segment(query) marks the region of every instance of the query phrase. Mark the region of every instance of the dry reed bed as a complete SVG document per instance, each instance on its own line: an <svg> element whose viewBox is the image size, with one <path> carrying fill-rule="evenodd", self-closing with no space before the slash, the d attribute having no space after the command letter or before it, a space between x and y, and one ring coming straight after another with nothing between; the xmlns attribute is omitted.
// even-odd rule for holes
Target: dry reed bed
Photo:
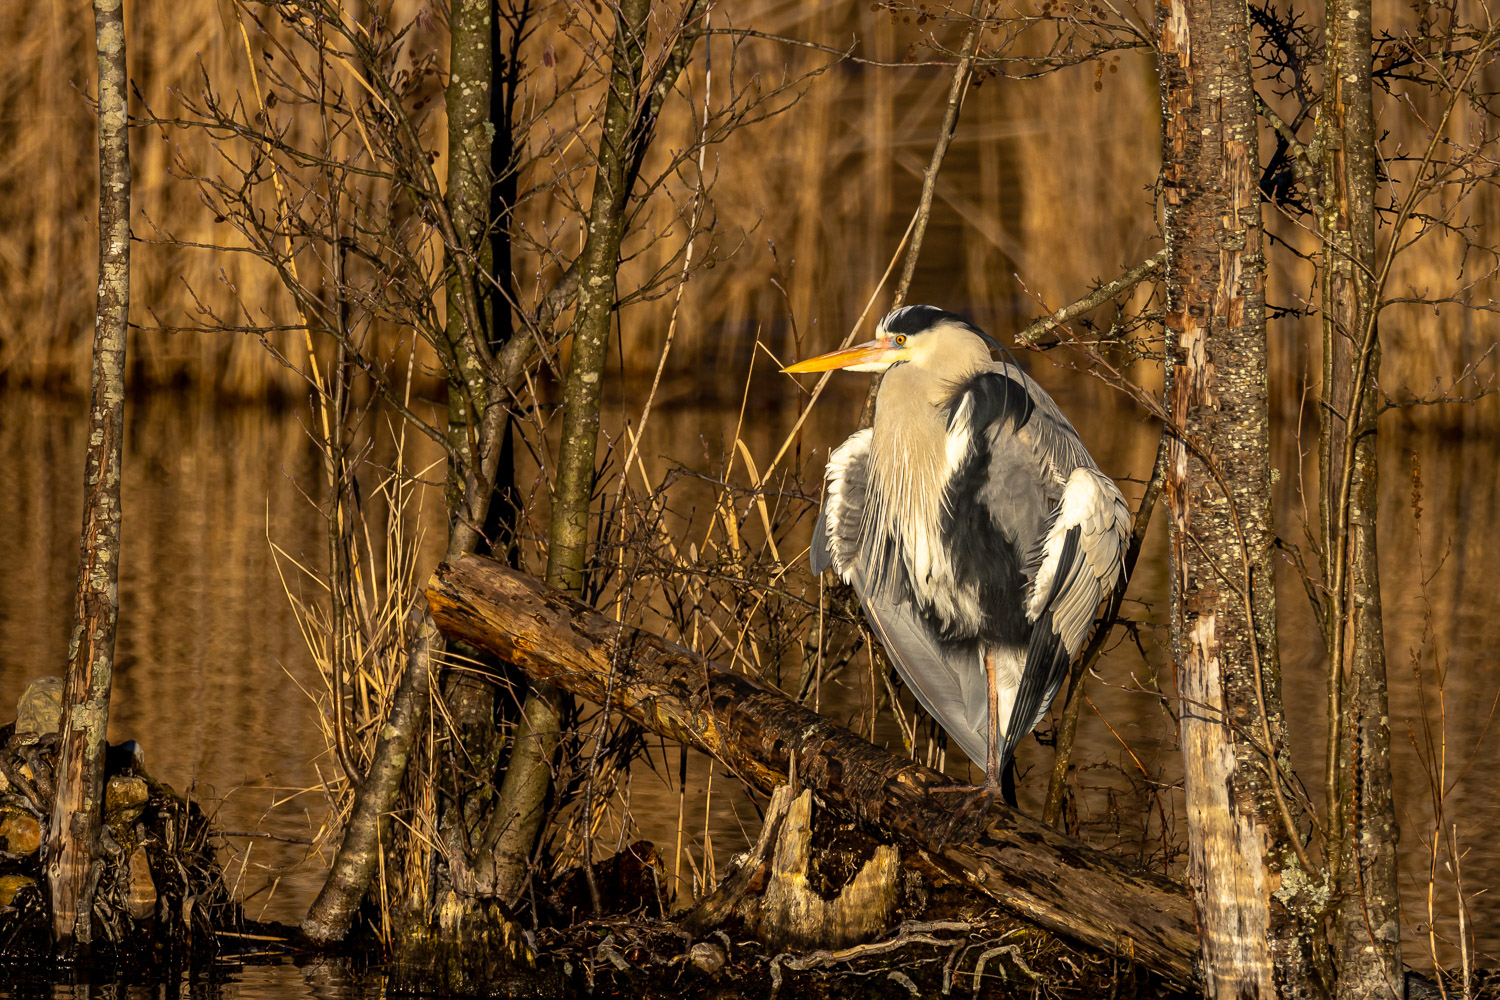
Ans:
<svg viewBox="0 0 1500 1000"><path fill-rule="evenodd" d="M718 248L732 260L694 277L682 303L672 370L707 370L747 355L757 334L779 354L825 346L861 311L905 227L937 122L948 72L940 67L885 68L842 63L813 78L791 111L733 135L709 159ZM965 310L1001 335L1151 252L1158 240L1151 193L1158 160L1158 108L1152 64L1146 54L1128 51L1115 58L1034 80L991 79L972 93L941 183L930 236L912 296ZM87 21L47 7L4 22L16 70L1 102L14 131L0 159L0 195L9 223L0 234L0 379L75 387L86 370L92 303L94 188ZM274 272L251 257L184 246L235 242L172 163L211 172L218 156L244 155L243 147L205 132L143 128L133 134L136 203L135 323L143 327L193 327L196 296L221 314L294 324L296 316ZM244 37L230 4L187 0L187 8L140 5L130 10L131 73L144 98L133 110L172 119L183 112L176 92L199 97L205 73L225 98L254 103L245 43L265 68L265 41L253 28ZM237 397L301 390L292 374L270 362L253 336L139 329L131 342L137 385L193 381ZM1385 375L1393 393L1427 395L1483 356L1495 341L1487 312L1412 305L1385 314ZM765 1L734 10L735 25L843 46L857 36L871 58L899 60L930 31L859 3L814 7ZM432 8L407 0L391 8L391 23L410 28L401 66L413 80L408 97L439 157L444 153L440 83L447 36ZM1401 259L1389 284L1393 294L1451 295L1495 266L1491 255L1469 252L1455 237L1434 233ZM767 42L748 45L730 63L728 41L719 40L716 90L758 75L771 82L829 64L828 55ZM1315 320L1287 318L1273 325L1273 383L1279 399L1296 400L1303 377L1317 370ZM658 299L629 307L620 316L625 366L648 371L662 343L670 302ZM1390 149L1420 146L1424 94L1382 94L1377 114ZM1314 289L1310 267L1280 254L1270 272L1270 301L1279 305L1305 304ZM523 208L528 225L567 247L577 216L562 202L539 196ZM560 74L578 59L580 37L554 24L534 37L529 58L551 60ZM550 110L537 135L564 135L590 120L597 86ZM1460 213L1485 238L1496 231L1496 198L1482 185ZM535 300L552 278L546 260L516 260L523 300ZM682 146L694 127L677 103L658 148ZM1312 244L1301 224L1267 209L1273 228L1304 251ZM643 229L658 232L670 223L681 190L658 199ZM1442 408L1439 419L1474 422L1500 413L1490 400L1476 408ZM556 168L571 190L588 189L576 149ZM1383 0L1376 23L1413 28L1405 6ZM628 266L636 282L660 264L666 248L657 245ZM273 117L296 135L316 126L284 104ZM1454 119L1456 137L1485 127L1467 107ZM684 86L700 93L704 66L698 61ZM1494 286L1486 279L1472 291L1484 300Z"/></svg>

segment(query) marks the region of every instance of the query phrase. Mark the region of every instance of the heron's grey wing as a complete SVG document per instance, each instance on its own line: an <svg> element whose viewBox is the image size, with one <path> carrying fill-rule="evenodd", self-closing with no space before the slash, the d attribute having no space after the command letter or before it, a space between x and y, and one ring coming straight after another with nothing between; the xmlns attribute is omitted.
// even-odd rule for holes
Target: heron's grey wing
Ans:
<svg viewBox="0 0 1500 1000"><path fill-rule="evenodd" d="M1032 730L1041 721L1067 674L1069 664L1082 646L1099 604L1121 580L1129 534L1128 507L1114 483L1092 466L1075 468L1069 476L1061 500L1046 533L1028 591L1026 612L1033 626L1022 678L1003 745L1001 760L1007 759L1022 735Z"/></svg>
<svg viewBox="0 0 1500 1000"><path fill-rule="evenodd" d="M1016 438L1032 448L1044 471L1059 491L1075 468L1097 468L1076 430L1049 394L1018 366L1007 362L1000 362L995 365L996 371L1024 385L1030 402L1027 421L1017 425Z"/></svg>
<svg viewBox="0 0 1500 1000"><path fill-rule="evenodd" d="M987 702L977 652L966 644L938 644L909 598L903 600L889 594L887 585L867 594L861 592L861 602L874 632L902 678L922 706L975 764L983 767L987 759Z"/></svg>
<svg viewBox="0 0 1500 1000"><path fill-rule="evenodd" d="M877 530L862 531L869 479L871 430L865 429L851 436L831 454L825 476L827 485L810 553L815 574L831 566L839 577L854 588L874 632L896 669L926 711L933 716L973 761L986 760L987 722L984 696L972 697L978 673L976 654L965 646L939 643L914 602L907 574L892 538Z"/></svg>

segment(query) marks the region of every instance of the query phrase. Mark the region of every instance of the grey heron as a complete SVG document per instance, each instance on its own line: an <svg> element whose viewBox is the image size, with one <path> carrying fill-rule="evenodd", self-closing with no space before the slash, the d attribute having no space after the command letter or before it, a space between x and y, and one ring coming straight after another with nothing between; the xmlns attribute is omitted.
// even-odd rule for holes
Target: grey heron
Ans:
<svg viewBox="0 0 1500 1000"><path fill-rule="evenodd" d="M815 575L830 567L857 593L870 625L908 688L973 762L985 762L986 782L977 789L1015 803L1009 763L1018 741L1041 721L1085 639L1099 604L1121 580L1130 527L1127 505L1115 483L1100 471L1055 401L1013 361L992 358L993 340L957 314L919 304L894 310L880 322L875 340L790 365L788 373L828 371L886 372L877 396L873 427L857 431L831 453L810 559Z"/></svg>

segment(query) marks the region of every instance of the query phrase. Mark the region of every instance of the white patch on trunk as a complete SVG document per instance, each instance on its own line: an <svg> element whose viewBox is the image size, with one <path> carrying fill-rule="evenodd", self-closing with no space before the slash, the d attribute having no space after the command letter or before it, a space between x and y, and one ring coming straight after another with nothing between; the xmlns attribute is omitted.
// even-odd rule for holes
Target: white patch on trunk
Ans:
<svg viewBox="0 0 1500 1000"><path fill-rule="evenodd" d="M1276 993L1268 933L1270 921L1264 839L1252 816L1237 811L1229 793L1237 765L1224 717L1223 693L1214 614L1200 615L1184 638L1184 663L1178 668L1182 700L1181 729L1186 774L1184 783L1190 840L1188 873L1200 915L1204 967L1212 978L1207 994L1213 996L1275 997Z"/></svg>

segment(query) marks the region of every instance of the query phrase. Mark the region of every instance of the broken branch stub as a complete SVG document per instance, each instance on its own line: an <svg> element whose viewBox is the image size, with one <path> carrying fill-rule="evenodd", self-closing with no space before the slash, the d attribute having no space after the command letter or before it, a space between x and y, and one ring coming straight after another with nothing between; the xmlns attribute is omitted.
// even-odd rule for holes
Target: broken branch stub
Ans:
<svg viewBox="0 0 1500 1000"><path fill-rule="evenodd" d="M868 941L887 929L895 912L898 893L899 853L893 845L881 844L859 870L831 899L814 890L811 879L813 807L811 789L796 794L789 784L776 787L767 806L758 840L750 851L736 859L735 866L714 891L680 919L682 928L696 937L718 927L732 914L773 952L838 949ZM764 883L763 893L752 891L756 883Z"/></svg>

